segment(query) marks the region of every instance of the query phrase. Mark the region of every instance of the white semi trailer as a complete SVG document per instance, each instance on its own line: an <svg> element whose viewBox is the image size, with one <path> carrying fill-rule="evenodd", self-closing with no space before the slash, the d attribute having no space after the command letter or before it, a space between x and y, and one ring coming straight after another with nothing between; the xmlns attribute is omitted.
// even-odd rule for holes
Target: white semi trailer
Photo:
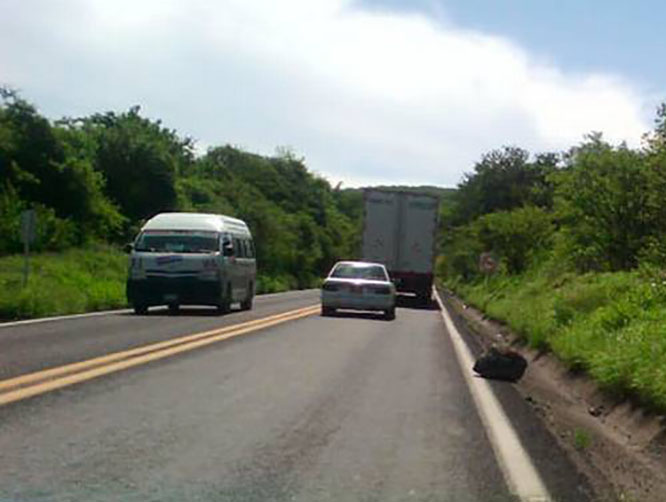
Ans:
<svg viewBox="0 0 666 502"><path fill-rule="evenodd" d="M362 255L364 260L383 263L387 268L399 292L415 293L423 303L430 300L433 281L433 272L436 253L436 233L438 225L439 199L435 196L402 191L395 191L376 189L365 189L364 194L364 220L362 244Z"/></svg>

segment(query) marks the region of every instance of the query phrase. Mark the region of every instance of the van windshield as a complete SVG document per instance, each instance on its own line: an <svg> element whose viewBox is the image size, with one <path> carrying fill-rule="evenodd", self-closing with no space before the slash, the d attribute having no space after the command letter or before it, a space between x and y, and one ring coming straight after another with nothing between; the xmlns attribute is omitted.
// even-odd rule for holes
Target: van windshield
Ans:
<svg viewBox="0 0 666 502"><path fill-rule="evenodd" d="M184 232L171 231L169 232L145 232L140 235L135 246L135 251L150 252L206 253L219 251L219 243L218 234L214 232Z"/></svg>

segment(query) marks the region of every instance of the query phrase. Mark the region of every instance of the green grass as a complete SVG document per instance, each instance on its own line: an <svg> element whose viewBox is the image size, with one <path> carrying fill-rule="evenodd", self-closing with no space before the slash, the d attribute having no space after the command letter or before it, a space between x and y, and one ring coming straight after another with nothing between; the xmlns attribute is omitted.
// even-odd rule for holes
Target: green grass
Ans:
<svg viewBox="0 0 666 502"><path fill-rule="evenodd" d="M276 293L288 291L296 288L296 281L290 276L286 275L273 277L260 274L258 273L256 289L258 294Z"/></svg>
<svg viewBox="0 0 666 502"><path fill-rule="evenodd" d="M0 257L0 320L11 320L80 313L126 307L125 286L127 270L128 256L116 248L105 246L98 246L87 249L74 249L61 253L47 253L32 255L30 261L30 272L28 284L24 287L22 283L23 271L23 255L18 255ZM281 292L298 288L298 281L290 275L282 275L274 277L259 274L257 278L257 294ZM313 278L306 286L317 287L319 282Z"/></svg>
<svg viewBox="0 0 666 502"><path fill-rule="evenodd" d="M125 282L127 270L127 256L118 250L108 247L98 247L89 249L77 249L55 254L45 253L31 256L29 280L25 288L22 283L23 257L19 255L0 257L0 319L4 320L76 313L122 307L126 305L125 290Z"/></svg>
<svg viewBox="0 0 666 502"><path fill-rule="evenodd" d="M269 276L259 273L257 276L257 281L256 290L257 294L277 293L300 289L317 288L321 286L322 280L317 278L311 277L304 281L299 282L296 278L290 275L286 274L275 276Z"/></svg>
<svg viewBox="0 0 666 502"><path fill-rule="evenodd" d="M520 276L498 276L471 284L459 284L451 285L462 298L486 312L491 317L504 322L534 348L550 350L572 369L586 372L606 390L620 398L629 397L635 398L648 407L662 412L666 411L666 281L661 270L645 268L630 272L604 273L577 275L565 272L554 273L547 263Z"/></svg>
<svg viewBox="0 0 666 502"><path fill-rule="evenodd" d="M574 447L579 450L583 450L589 447L591 440L590 434L586 430L577 428L574 430L573 439Z"/></svg>

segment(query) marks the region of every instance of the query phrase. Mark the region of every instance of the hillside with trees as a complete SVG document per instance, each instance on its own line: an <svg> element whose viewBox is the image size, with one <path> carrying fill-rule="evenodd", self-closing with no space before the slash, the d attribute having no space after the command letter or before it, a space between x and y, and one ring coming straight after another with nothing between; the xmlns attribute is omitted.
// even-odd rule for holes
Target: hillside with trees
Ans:
<svg viewBox="0 0 666 502"><path fill-rule="evenodd" d="M143 221L161 211L193 211L229 214L246 220L254 233L259 267L258 288L261 293L313 286L336 260L357 256L362 200L361 192L335 189L308 169L303 159L284 149L271 157L252 154L229 145L213 146L205 154L196 156L193 139L179 136L176 131L143 116L138 106L121 113L109 112L52 121L40 114L36 107L8 88L1 88L0 97L0 319L71 312L125 305L123 287L126 258L120 249L134 238ZM26 288L21 286L21 260L20 213L29 208L36 210L38 225L32 251L38 254L34 262L35 272ZM96 282L95 263L101 260L115 275Z"/></svg>
<svg viewBox="0 0 666 502"><path fill-rule="evenodd" d="M19 224L21 210L34 207L38 216L38 235L33 247L36 252L53 252L105 243L118 248L132 239L143 221L159 212L176 210L210 212L234 215L247 221L253 230L264 284L276 281L283 287L303 287L313 284L337 259L356 255L360 199L342 191L335 191L327 181L308 170L304 160L285 150L270 158L248 153L227 145L210 148L206 154L195 157L193 140L181 137L158 121L143 117L138 106L122 113L111 112L79 118L65 118L54 123L40 115L36 108L11 90L2 89L0 112L0 257L22 251Z"/></svg>
<svg viewBox="0 0 666 502"><path fill-rule="evenodd" d="M485 154L460 183L452 204L444 210L438 271L442 280L462 297L496 319L504 321L535 348L553 351L574 370L587 372L605 388L619 396L630 396L662 411L666 409L666 274L664 270L666 243L666 105L658 110L654 130L647 134L640 148L609 144L598 132L588 135L583 142L562 153L531 154L517 147L507 147ZM495 270L485 269L479 265L482 253L495 261Z"/></svg>

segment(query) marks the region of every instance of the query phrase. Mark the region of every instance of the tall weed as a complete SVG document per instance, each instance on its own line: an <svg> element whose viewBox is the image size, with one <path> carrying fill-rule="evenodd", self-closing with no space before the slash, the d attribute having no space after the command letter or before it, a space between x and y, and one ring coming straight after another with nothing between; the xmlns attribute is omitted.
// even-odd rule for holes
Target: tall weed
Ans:
<svg viewBox="0 0 666 502"><path fill-rule="evenodd" d="M73 249L59 254L49 253L33 255L30 260L30 273L27 285L23 286L23 256L17 255L0 258L0 319L29 318L60 314L67 314L121 307L126 306L125 291L125 282L127 270L127 256L110 246L86 249Z"/></svg>

